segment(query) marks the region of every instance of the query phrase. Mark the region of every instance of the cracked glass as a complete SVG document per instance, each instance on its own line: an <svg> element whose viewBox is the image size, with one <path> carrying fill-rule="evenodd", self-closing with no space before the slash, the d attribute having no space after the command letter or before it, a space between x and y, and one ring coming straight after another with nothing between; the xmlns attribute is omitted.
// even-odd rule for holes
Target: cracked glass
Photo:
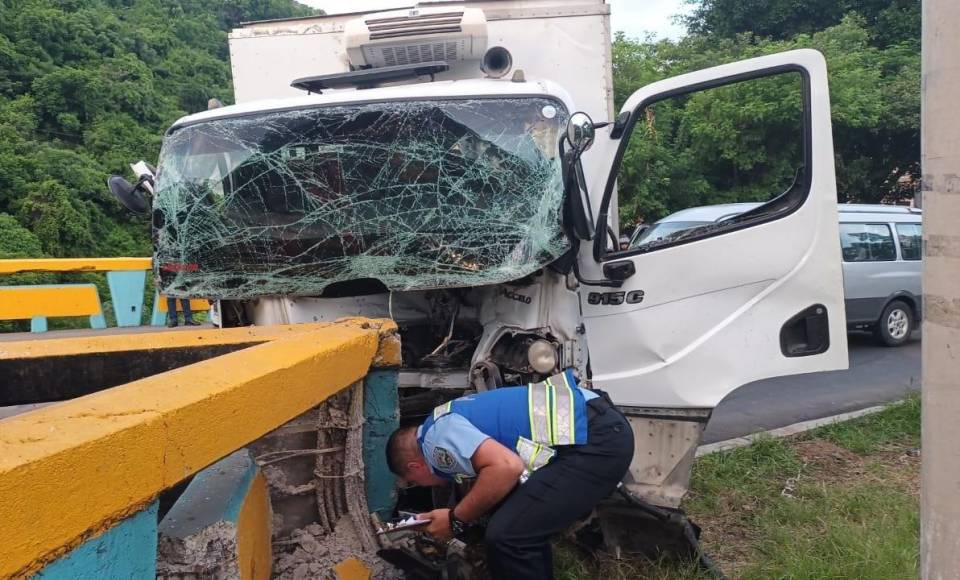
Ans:
<svg viewBox="0 0 960 580"><path fill-rule="evenodd" d="M511 281L533 273L562 255L570 247L561 225L563 191L557 143L568 114L558 101L540 97L380 102L278 111L206 121L171 130L163 144L153 210L155 258L160 290L169 296L244 299L272 295L319 295L331 283L374 278L393 290L475 286Z"/></svg>

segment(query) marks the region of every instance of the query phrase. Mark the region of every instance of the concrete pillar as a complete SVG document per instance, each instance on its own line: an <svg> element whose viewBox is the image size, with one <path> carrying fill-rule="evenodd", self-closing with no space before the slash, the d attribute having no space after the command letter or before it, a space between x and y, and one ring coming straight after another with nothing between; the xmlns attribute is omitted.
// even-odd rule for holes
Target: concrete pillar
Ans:
<svg viewBox="0 0 960 580"><path fill-rule="evenodd" d="M923 226L924 230L923 283L922 395L923 413L922 443L921 558L922 577L926 580L953 580L960 577L960 425L960 108L960 34L960 3L955 0L923 0L922 113Z"/></svg>
<svg viewBox="0 0 960 580"><path fill-rule="evenodd" d="M398 371L394 369L371 370L364 381L364 408L363 453L368 510L377 513L382 520L389 519L396 505L397 495L395 478L388 468L384 451L390 435L399 426Z"/></svg>

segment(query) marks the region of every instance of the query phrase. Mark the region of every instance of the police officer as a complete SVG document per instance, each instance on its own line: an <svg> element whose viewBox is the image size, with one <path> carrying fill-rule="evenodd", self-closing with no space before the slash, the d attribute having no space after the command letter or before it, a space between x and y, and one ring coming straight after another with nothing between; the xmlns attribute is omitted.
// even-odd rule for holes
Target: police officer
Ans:
<svg viewBox="0 0 960 580"><path fill-rule="evenodd" d="M469 493L452 509L437 509L417 517L431 521L425 530L441 541L460 534L467 525L491 513L485 534L488 562L493 579L548 579L553 577L550 538L585 516L615 489L630 465L634 444L632 431L621 413L596 392L579 387L570 369L541 382L524 386L506 387L463 397L440 406L418 427L405 427L393 432L387 446L387 459L391 470L405 481L422 486L435 486L473 478Z"/></svg>

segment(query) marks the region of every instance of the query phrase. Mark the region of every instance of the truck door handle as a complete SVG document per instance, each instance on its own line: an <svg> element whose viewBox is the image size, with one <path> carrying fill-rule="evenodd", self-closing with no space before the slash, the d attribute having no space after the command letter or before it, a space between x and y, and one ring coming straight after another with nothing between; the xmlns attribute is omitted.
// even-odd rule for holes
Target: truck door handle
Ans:
<svg viewBox="0 0 960 580"><path fill-rule="evenodd" d="M827 308L821 304L814 304L794 316L785 323L781 329L780 336L781 350L783 355L787 357L799 357L819 354L827 351L830 346L830 337Z"/></svg>
<svg viewBox="0 0 960 580"><path fill-rule="evenodd" d="M629 260L623 260L606 263L603 267L603 272L605 277L611 280L622 281L634 275L636 272L635 263Z"/></svg>

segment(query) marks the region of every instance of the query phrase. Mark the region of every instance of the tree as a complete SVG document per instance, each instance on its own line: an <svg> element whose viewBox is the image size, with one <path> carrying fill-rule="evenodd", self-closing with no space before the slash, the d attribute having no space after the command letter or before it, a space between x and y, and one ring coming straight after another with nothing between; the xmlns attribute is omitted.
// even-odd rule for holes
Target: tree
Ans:
<svg viewBox="0 0 960 580"><path fill-rule="evenodd" d="M874 42L876 31L868 20L854 13L844 17L839 23L810 34L797 34L783 41L747 33L726 37L713 33L696 33L676 42L631 40L619 34L613 44L615 100L619 107L636 88L665 77L764 54L808 47L822 51L828 64L839 200L874 203L890 196L903 196L898 179L919 175L919 47L909 41L881 47ZM784 97L790 92L755 83L745 92L709 91L673 104L659 104L650 123L639 123L627 149L618 182L622 222L629 223L641 218L648 222L686 207L735 201L762 200L790 181L796 169L796 150L800 140L786 120L791 110Z"/></svg>
<svg viewBox="0 0 960 580"><path fill-rule="evenodd" d="M864 19L874 45L884 47L905 42L919 47L920 29L920 0L689 0L698 7L684 19L689 31L694 34L728 39L746 33L778 40L789 40L800 34L810 35L840 23L847 14L856 13Z"/></svg>
<svg viewBox="0 0 960 580"><path fill-rule="evenodd" d="M20 0L0 3L0 239L0 255L103 256L150 253L149 225L144 217L130 215L105 189L107 175L128 172L128 163L141 159L156 162L163 133L180 116L204 110L210 96L233 102L226 31L242 21L311 15L314 11L291 0Z"/></svg>

